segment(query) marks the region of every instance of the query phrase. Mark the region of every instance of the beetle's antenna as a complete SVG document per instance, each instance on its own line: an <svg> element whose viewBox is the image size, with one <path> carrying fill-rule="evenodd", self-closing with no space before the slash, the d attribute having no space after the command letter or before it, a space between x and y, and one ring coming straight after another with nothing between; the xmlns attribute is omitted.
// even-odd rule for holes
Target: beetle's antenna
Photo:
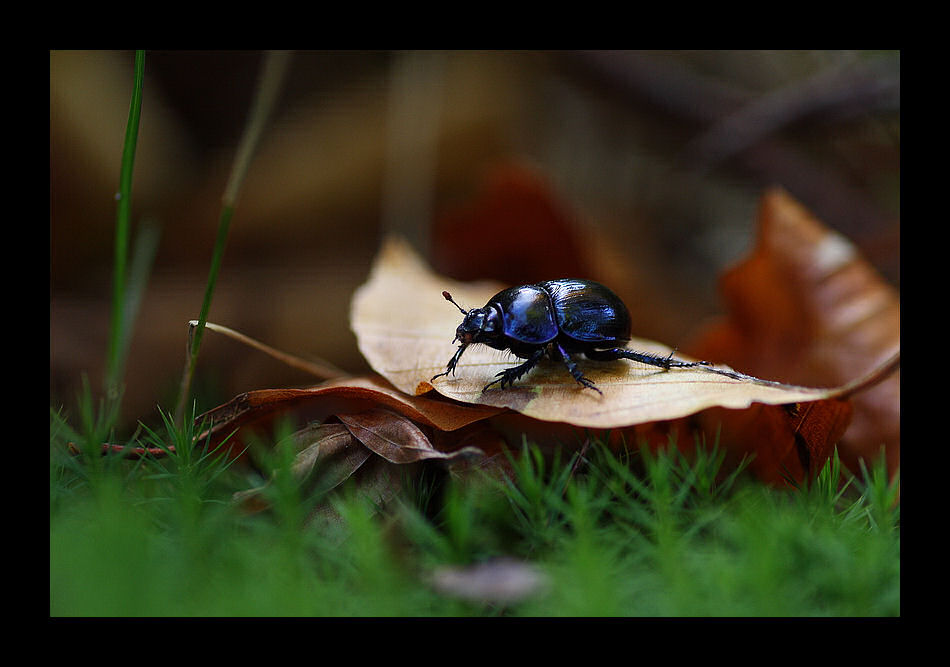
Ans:
<svg viewBox="0 0 950 667"><path fill-rule="evenodd" d="M452 297L448 291L443 291L442 294L445 299L450 302L458 308L463 314L467 314L468 311L463 309L454 301Z"/></svg>

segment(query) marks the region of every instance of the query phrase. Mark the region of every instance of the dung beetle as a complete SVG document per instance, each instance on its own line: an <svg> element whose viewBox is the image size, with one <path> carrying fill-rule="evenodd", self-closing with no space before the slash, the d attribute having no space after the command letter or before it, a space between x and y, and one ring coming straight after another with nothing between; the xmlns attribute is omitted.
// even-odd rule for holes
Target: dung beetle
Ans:
<svg viewBox="0 0 950 667"><path fill-rule="evenodd" d="M470 344L481 343L498 350L507 350L527 361L497 373L497 378L485 386L485 390L499 382L502 389L511 385L530 370L546 355L552 359L562 361L577 383L603 393L582 373L572 355L582 354L589 359L600 361L629 359L665 369L709 365L709 362L685 362L672 360L673 353L666 357L632 351L624 348L631 336L631 322L628 309L615 293L600 283L582 279L559 279L508 288L493 296L484 307L465 310L455 302L447 291L442 292L443 297L455 305L465 316L453 340L462 343L447 365L447 370L434 376L431 381L454 372L462 353Z"/></svg>

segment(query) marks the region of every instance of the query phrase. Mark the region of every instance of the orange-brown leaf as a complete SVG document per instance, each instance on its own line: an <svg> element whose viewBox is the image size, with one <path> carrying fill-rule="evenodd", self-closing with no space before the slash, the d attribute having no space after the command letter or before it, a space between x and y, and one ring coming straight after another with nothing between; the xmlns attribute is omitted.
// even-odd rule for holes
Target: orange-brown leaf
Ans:
<svg viewBox="0 0 950 667"><path fill-rule="evenodd" d="M789 382L814 386L839 386L851 381L900 353L900 297L859 254L851 243L826 227L784 191L776 189L766 193L760 206L758 240L751 255L721 277L721 288L729 316L707 330L689 350L694 354L714 358L760 376L777 377ZM838 448L844 463L855 470L859 458L876 458L883 444L892 473L899 464L900 426L900 377L895 373L870 388L853 394L854 417Z"/></svg>
<svg viewBox="0 0 950 667"><path fill-rule="evenodd" d="M851 404L845 400L828 399L798 405L782 406L758 404L742 411L715 409L704 412L700 419L709 431L718 430L720 440L730 453L733 461L745 456L752 456L750 468L762 481L774 484L784 484L787 479L800 483L816 475L828 459L848 424L851 416Z"/></svg>

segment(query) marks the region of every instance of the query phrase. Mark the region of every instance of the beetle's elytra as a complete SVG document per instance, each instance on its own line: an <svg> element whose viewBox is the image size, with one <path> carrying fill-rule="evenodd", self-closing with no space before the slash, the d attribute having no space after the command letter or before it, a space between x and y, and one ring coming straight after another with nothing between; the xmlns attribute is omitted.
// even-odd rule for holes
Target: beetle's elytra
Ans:
<svg viewBox="0 0 950 667"><path fill-rule="evenodd" d="M465 310L454 301L448 292L443 292L443 297L454 304L466 316L456 331L455 340L460 342L459 348L447 364L446 371L433 376L432 380L454 372L462 353L470 344L479 343L500 350L508 350L526 362L502 371L485 388L497 383L503 388L510 386L530 370L545 356L562 361L577 383L602 393L581 371L572 355L582 354L589 359L600 361L628 359L667 369L710 364L706 362L688 362L674 361L671 353L667 358L624 349L631 336L631 322L629 312L622 300L608 288L596 282L580 279L558 279L505 289L492 297L484 307Z"/></svg>

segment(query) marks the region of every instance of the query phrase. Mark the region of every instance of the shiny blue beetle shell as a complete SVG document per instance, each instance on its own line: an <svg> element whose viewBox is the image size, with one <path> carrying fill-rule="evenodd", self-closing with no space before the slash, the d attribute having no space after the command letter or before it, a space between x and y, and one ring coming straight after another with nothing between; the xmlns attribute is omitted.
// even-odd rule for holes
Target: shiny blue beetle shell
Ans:
<svg viewBox="0 0 950 667"><path fill-rule="evenodd" d="M612 344L624 345L629 339L631 332L631 321L629 312L622 300L610 289L594 281L574 279L561 279L539 283L551 296L554 305L558 327L562 333L568 337L581 342Z"/></svg>
<svg viewBox="0 0 950 667"><path fill-rule="evenodd" d="M504 290L496 295L489 301L489 305L497 308L502 313L503 334L517 341L530 344L543 345L555 339L559 332L554 308L549 293L539 285L522 285Z"/></svg>
<svg viewBox="0 0 950 667"><path fill-rule="evenodd" d="M517 341L533 345L543 345L561 336L570 340L599 347L625 344L630 338L631 326L629 312L620 298L608 288L594 281L579 279L559 279L509 288L495 295L488 303L501 311L504 334Z"/></svg>

